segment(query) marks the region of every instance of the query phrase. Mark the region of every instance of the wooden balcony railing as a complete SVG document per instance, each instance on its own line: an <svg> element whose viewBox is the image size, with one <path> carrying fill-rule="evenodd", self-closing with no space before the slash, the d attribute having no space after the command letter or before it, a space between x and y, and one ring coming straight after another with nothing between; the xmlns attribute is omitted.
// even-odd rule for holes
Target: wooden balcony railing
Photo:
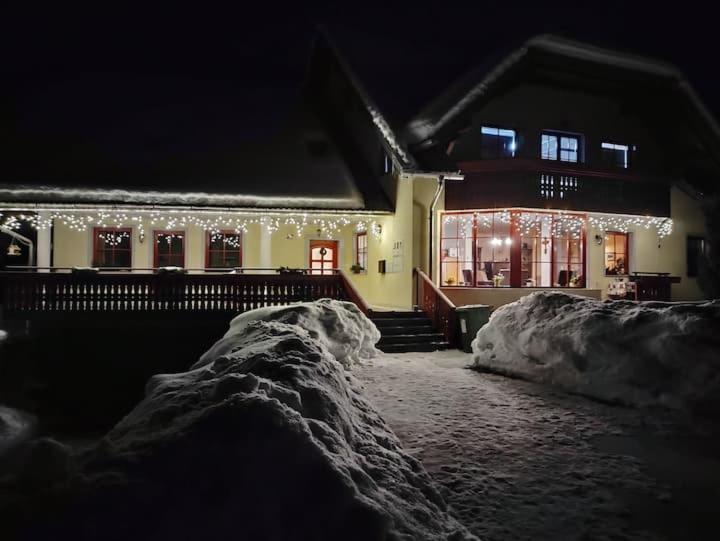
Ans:
<svg viewBox="0 0 720 541"><path fill-rule="evenodd" d="M356 292L349 289L347 280L337 271L329 275L311 275L301 271L274 274L216 273L191 274L181 273L135 273L125 272L103 273L41 272L0 272L0 305L6 317L21 313L67 312L216 312L239 313L260 307L329 298L362 302Z"/></svg>
<svg viewBox="0 0 720 541"><path fill-rule="evenodd" d="M419 307L428 317L432 322L433 326L439 331L452 346L457 346L458 342L456 306L450 300L432 281L422 270L415 268L413 272L417 288L417 303Z"/></svg>
<svg viewBox="0 0 720 541"><path fill-rule="evenodd" d="M671 284L680 282L680 278L671 276L667 273L657 273L635 272L630 277L630 281L637 283L637 299L641 301L660 301L667 302L671 301Z"/></svg>

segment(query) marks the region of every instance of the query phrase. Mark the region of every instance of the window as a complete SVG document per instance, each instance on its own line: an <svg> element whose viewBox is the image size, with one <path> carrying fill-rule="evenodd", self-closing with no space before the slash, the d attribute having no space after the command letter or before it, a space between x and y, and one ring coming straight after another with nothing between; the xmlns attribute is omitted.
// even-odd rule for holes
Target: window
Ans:
<svg viewBox="0 0 720 541"><path fill-rule="evenodd" d="M528 212L517 210L444 214L442 223L440 281L441 286L489 287L585 287L585 243L586 215L550 212Z"/></svg>
<svg viewBox="0 0 720 541"><path fill-rule="evenodd" d="M686 245L687 261L687 277L698 277L701 261L707 254L707 245L704 237L692 236L688 236Z"/></svg>
<svg viewBox="0 0 720 541"><path fill-rule="evenodd" d="M383 149L382 152L383 161L382 165L383 173L387 174L392 173L393 168L393 164L391 156Z"/></svg>
<svg viewBox="0 0 720 541"><path fill-rule="evenodd" d="M234 231L218 231L214 232L208 232L206 242L206 268L233 268L242 266L242 234Z"/></svg>
<svg viewBox="0 0 720 541"><path fill-rule="evenodd" d="M154 261L153 265L155 268L172 266L177 267L184 267L185 255L185 233L182 231L154 231Z"/></svg>
<svg viewBox="0 0 720 541"><path fill-rule="evenodd" d="M568 134L552 133L546 132L541 135L541 158L547 160L559 160L565 162L569 162L576 163L580 161L580 137Z"/></svg>
<svg viewBox="0 0 720 541"><path fill-rule="evenodd" d="M361 272L366 272L368 267L368 255L367 232L361 232L356 234L355 239L355 264L362 268Z"/></svg>
<svg viewBox="0 0 720 541"><path fill-rule="evenodd" d="M611 143L602 142L602 160L605 165L612 167L624 168L627 169L629 165L629 146Z"/></svg>
<svg viewBox="0 0 720 541"><path fill-rule="evenodd" d="M127 268L131 267L132 237L132 230L128 228L94 228L93 233L93 266L98 267L120 267Z"/></svg>
<svg viewBox="0 0 720 541"><path fill-rule="evenodd" d="M629 234L620 232L606 232L604 238L605 245L604 249L605 259L605 275L624 275L629 274Z"/></svg>
<svg viewBox="0 0 720 541"><path fill-rule="evenodd" d="M514 130L483 126L481 129L481 157L484 159L493 159L514 157L516 148L515 132Z"/></svg>

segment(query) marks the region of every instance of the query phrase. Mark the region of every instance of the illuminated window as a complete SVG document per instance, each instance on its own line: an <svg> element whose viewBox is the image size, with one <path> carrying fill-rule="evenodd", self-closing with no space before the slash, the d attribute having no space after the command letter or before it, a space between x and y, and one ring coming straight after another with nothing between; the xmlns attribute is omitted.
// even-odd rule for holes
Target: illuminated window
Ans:
<svg viewBox="0 0 720 541"><path fill-rule="evenodd" d="M624 145L602 142L602 160L604 164L609 166L628 169L629 164L629 152L630 150L628 145Z"/></svg>
<svg viewBox="0 0 720 541"><path fill-rule="evenodd" d="M445 286L482 287L585 287L585 240L586 216L581 214L546 212L527 212L519 210L507 210L467 213L448 213L443 216L440 249L440 285ZM520 268L513 268L513 258Z"/></svg>
<svg viewBox="0 0 720 541"><path fill-rule="evenodd" d="M362 268L361 272L366 272L368 267L368 255L367 232L356 233L355 240L355 264Z"/></svg>
<svg viewBox="0 0 720 541"><path fill-rule="evenodd" d="M606 232L604 238L605 270L605 275L624 275L629 274L629 234L620 232Z"/></svg>
<svg viewBox="0 0 720 541"><path fill-rule="evenodd" d="M129 228L94 228L93 233L93 266L98 267L114 267L127 268L131 267L132 255L132 230Z"/></svg>
<svg viewBox="0 0 720 541"><path fill-rule="evenodd" d="M206 268L233 268L242 266L242 234L232 231L220 231L216 232L208 232L206 243Z"/></svg>
<svg viewBox="0 0 720 541"><path fill-rule="evenodd" d="M541 158L547 160L559 160L559 161L576 163L580 161L580 138L574 135L546 132L541 135Z"/></svg>
<svg viewBox="0 0 720 541"><path fill-rule="evenodd" d="M514 130L483 126L481 129L481 157L484 159L493 159L514 157L516 148L516 135Z"/></svg>

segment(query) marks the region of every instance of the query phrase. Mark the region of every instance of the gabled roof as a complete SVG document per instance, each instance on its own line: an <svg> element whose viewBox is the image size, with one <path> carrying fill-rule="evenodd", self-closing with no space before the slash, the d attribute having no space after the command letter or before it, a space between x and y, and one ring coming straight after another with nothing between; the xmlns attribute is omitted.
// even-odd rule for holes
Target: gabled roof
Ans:
<svg viewBox="0 0 720 541"><path fill-rule="evenodd" d="M323 27L318 27L318 37L331 51L344 75L348 80L361 100L375 127L385 144L388 151L394 155L401 166L406 167L411 167L415 166L413 157L407 150L404 144L398 136L395 129L383 112L373 99L361 80L354 71L329 31ZM318 47L319 43L315 41L314 49Z"/></svg>
<svg viewBox="0 0 720 541"><path fill-rule="evenodd" d="M695 148L687 153L694 155L694 162L687 168L720 173L720 126L679 69L665 62L601 48L551 35L540 35L530 39L519 47L508 51L497 61L474 69L423 108L402 129L400 139L413 155L417 164L424 169L443 170L453 166L438 149L438 142L448 140L453 132L463 127L466 113L480 106L505 89L532 76L588 89L614 92L631 89L646 91L652 98L647 104L646 116L659 118L670 115L702 142L702 150ZM667 107L662 111L648 109L661 103L662 98ZM709 186L706 181L698 179L699 183Z"/></svg>

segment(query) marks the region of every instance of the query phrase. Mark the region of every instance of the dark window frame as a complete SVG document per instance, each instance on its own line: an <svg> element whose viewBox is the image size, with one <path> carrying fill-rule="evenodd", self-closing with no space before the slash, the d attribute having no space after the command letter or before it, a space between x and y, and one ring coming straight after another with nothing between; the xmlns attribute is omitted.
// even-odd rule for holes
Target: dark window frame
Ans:
<svg viewBox="0 0 720 541"><path fill-rule="evenodd" d="M600 150L600 154L603 165L614 168L628 170L632 167L632 161L633 145L618 142L611 140L607 140L605 141L601 141ZM602 147L604 144L625 147L627 147L626 161L626 165L619 165L616 159L611 161L605 158L609 154L605 151L610 151L617 152L619 149L610 149Z"/></svg>
<svg viewBox="0 0 720 541"><path fill-rule="evenodd" d="M698 235L687 235L686 240L686 276L692 278L697 278L700 273L700 262L703 257L706 256L708 248L706 237ZM691 253L691 241L699 241L700 246L700 250L693 253Z"/></svg>
<svg viewBox="0 0 720 541"><path fill-rule="evenodd" d="M93 242L92 267L109 268L132 268L133 254L133 228L93 227ZM106 241L99 236L104 233L109 233L113 234L124 233L128 234L129 247L127 249L116 246L107 246L101 247L100 244ZM111 257L113 264L100 264L100 259L98 255L101 251L112 253ZM128 265L117 265L115 260L116 254L122 252L127 253L128 257Z"/></svg>
<svg viewBox="0 0 720 541"><path fill-rule="evenodd" d="M585 159L584 144L584 135L579 133L558 131L556 130L541 130L539 141L539 155L542 160L553 161L565 163L584 163ZM556 137L556 149L554 157L544 157L542 148L543 146L543 136ZM562 143L562 138L577 140L577 150L567 148L563 148ZM577 159L574 161L560 159L564 150L568 152L575 151Z"/></svg>
<svg viewBox="0 0 720 541"><path fill-rule="evenodd" d="M158 268L171 266L175 266L184 268L186 259L186 241L187 235L185 231L181 230L153 230L153 240L154 244L153 249L153 267ZM159 239L160 236L166 236L168 235L173 235L180 238L182 241L182 251L179 255L171 251L169 254L160 254L158 249L160 244ZM161 256L169 256L170 259L177 258L182 259L181 264L176 264L176 263L161 265L159 260ZM168 246L172 247L172 243Z"/></svg>
<svg viewBox="0 0 720 541"><path fill-rule="evenodd" d="M222 269L242 267L243 261L244 235L233 230L221 230L214 232L209 231L206 233L205 256L205 269ZM232 247L228 248L228 244L223 242L223 249L212 249L212 238L214 235L231 236L235 236L239 238L240 245L236 248ZM227 266L227 253L237 253L238 257L238 265ZM212 253L217 253L222 254L222 259L223 265L212 265Z"/></svg>
<svg viewBox="0 0 720 541"><path fill-rule="evenodd" d="M493 124L480 124L480 159L511 159L516 158L518 134L517 130L513 127L502 126ZM512 141L515 147L511 150L512 154L508 156L503 152L504 148L502 144L502 136L498 134L499 135L484 134L482 130L486 128L489 129L511 131L513 135ZM497 146L495 154L491 156L485 155L484 149L487 147L483 143L483 136L487 136L494 136L497 140Z"/></svg>

